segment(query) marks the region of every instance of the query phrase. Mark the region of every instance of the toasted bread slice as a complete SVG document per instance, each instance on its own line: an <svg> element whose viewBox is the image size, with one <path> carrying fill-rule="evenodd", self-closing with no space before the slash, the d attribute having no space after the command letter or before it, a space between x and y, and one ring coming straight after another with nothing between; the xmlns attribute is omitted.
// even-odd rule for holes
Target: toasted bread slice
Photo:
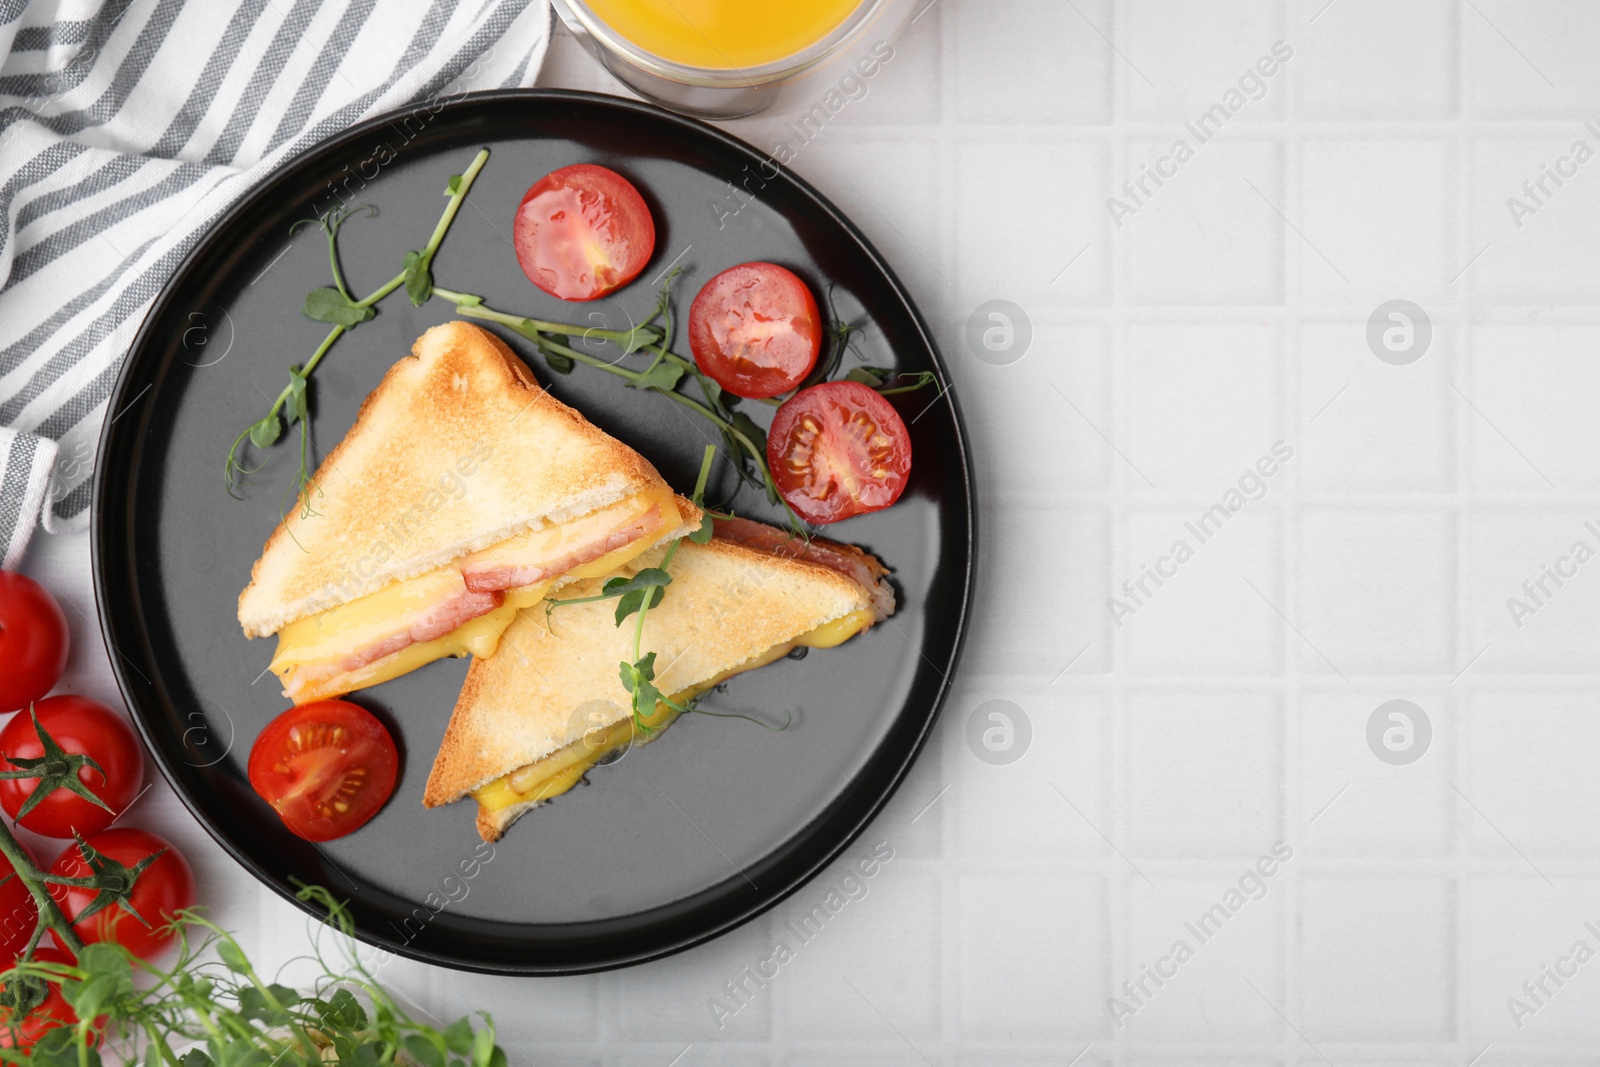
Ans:
<svg viewBox="0 0 1600 1067"><path fill-rule="evenodd" d="M472 664L423 793L428 807L449 803L583 742L588 735L631 719L631 698L619 679L619 664L633 660L633 626L614 624L615 600L560 605L547 617L542 605L523 612L504 634L501 654ZM683 541L669 567L673 579L661 602L647 613L641 647L656 654L656 684L663 694L681 696L781 655L808 636L844 622L838 641L869 626L884 614L873 609L874 595L888 590L878 565L872 589L826 565L718 538L703 546ZM485 840L496 840L505 828L539 799L480 806L478 829ZM575 582L561 593L566 599L598 594L601 580ZM625 575L659 563L663 551L655 548L621 570Z"/></svg>
<svg viewBox="0 0 1600 1067"><path fill-rule="evenodd" d="M570 521L640 494L672 494L655 469L635 451L615 440L550 395L501 339L469 323L453 322L430 329L414 345L412 355L397 362L363 404L354 426L316 470L309 511L296 507L271 535L239 600L238 618L247 637L271 635L284 627L549 524Z"/></svg>

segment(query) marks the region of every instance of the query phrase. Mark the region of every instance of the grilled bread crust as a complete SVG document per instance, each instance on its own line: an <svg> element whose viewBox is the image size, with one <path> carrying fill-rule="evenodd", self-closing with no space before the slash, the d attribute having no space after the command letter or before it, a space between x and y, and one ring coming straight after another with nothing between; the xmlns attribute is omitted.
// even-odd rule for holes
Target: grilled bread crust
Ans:
<svg viewBox="0 0 1600 1067"><path fill-rule="evenodd" d="M424 804L431 807L454 801L475 788L579 740L587 729L607 725L592 713L620 722L630 714L631 698L619 679L619 664L633 660L633 626L614 624L615 600L555 607L547 622L543 606L525 610L504 634L500 652L490 659L473 661L424 791ZM670 566L672 580L661 602L647 613L641 648L656 652L656 686L666 695L703 683L815 628L871 606L868 593L853 580L818 564L715 539L703 546L683 540ZM514 806L480 819L480 833L499 833L527 806ZM597 594L602 580L575 582L561 592L564 599ZM619 573L628 574L660 562L661 548L643 554Z"/></svg>
<svg viewBox="0 0 1600 1067"><path fill-rule="evenodd" d="M411 356L398 360L363 404L353 427L317 469L306 509L296 506L271 534L239 600L238 618L247 637L271 635L288 624L426 572L544 524L575 518L639 493L666 489L660 475L642 456L590 424L581 414L552 397L503 341L479 327L458 321L431 328L415 343Z"/></svg>

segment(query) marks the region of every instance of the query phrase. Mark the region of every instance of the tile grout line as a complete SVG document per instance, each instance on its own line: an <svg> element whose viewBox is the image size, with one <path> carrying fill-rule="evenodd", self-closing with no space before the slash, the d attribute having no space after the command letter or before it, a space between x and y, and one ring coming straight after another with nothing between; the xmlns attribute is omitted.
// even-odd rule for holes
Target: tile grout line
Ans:
<svg viewBox="0 0 1600 1067"><path fill-rule="evenodd" d="M1289 826L1300 827L1299 815L1302 779L1297 767L1301 751L1300 644L1290 640L1283 627L1273 628L1283 680L1281 775L1283 834L1290 836ZM1279 405L1285 431L1302 437L1299 415L1303 376L1300 372L1303 332L1299 259L1290 260L1289 228L1281 226L1281 293L1286 313L1280 344L1288 355L1280 383ZM1302 900L1298 878L1287 878L1276 954L1280 968L1280 995L1286 1012L1303 1019L1301 967L1298 939L1298 921ZM1299 571L1302 500L1299 466L1286 472L1286 507L1279 521L1281 596L1285 612L1296 614L1302 598ZM1297 139L1281 146L1281 196L1287 210L1303 217L1300 175L1302 145ZM1289 129L1295 129L1300 108L1296 79L1289 78L1283 112ZM1290 1028L1279 1026L1281 1062L1296 1063L1298 1051ZM1283 0L1279 7L1284 39L1290 38L1289 21L1301 6L1294 0ZM1297 52L1310 49L1302 32L1292 34L1302 40ZM1293 245L1297 256L1303 248Z"/></svg>
<svg viewBox="0 0 1600 1067"><path fill-rule="evenodd" d="M1130 266L1127 234L1119 241L1117 233L1102 217L1099 224L1109 246L1104 280L1106 304L1112 315L1111 371L1105 384L1111 437L1134 449L1128 404L1118 402L1128 395L1129 324L1127 302ZM1131 726L1124 681L1128 652L1125 632L1115 629L1103 612L1097 614L1098 630L1107 640L1106 668L1110 673L1109 702L1113 716L1109 737L1111 762L1106 791L1109 795L1112 830L1116 840L1128 841L1128 731ZM1102 946L1108 987L1115 988L1118 974L1131 975L1131 878L1115 854L1098 845L1095 852L1102 857L1100 881L1108 896L1105 913L1107 926ZM1116 587L1118 574L1129 573L1132 559L1128 533L1126 500L1132 482L1128 463L1118 462L1109 449L1102 452L1114 497L1104 519L1109 570L1103 575L1104 592ZM1116 173L1129 173L1130 156L1127 118L1132 85L1120 63L1107 55L1108 98L1111 106L1110 127L1117 134L1102 158L1104 188L1113 189ZM1127 5L1113 5L1113 32L1126 38ZM1127 1041L1116 1041L1110 1057L1114 1067L1129 1067Z"/></svg>
<svg viewBox="0 0 1600 1067"><path fill-rule="evenodd" d="M1452 940L1455 956L1451 970L1456 979L1453 988L1452 1029L1458 1059L1471 1055L1462 1044L1471 1014L1468 982L1462 980L1461 967L1469 955L1467 912L1472 895L1468 887L1470 870L1465 848L1463 815L1460 804L1450 797L1444 826L1448 835L1455 888ZM1473 161L1477 153L1467 114L1468 65L1462 0L1454 3L1456 120L1456 261L1465 262L1472 244L1471 192L1474 186ZM1452 402L1442 410L1450 422L1452 446L1451 466L1456 498L1451 514L1456 517L1455 616L1459 620L1468 582L1467 561L1473 539L1469 524L1460 518L1472 507L1471 436L1476 430ZM1471 356L1476 350L1472 299L1478 283L1469 273L1454 282L1463 286L1451 309L1450 319L1457 335L1450 349L1454 375L1472 386ZM1475 679L1467 679L1460 693L1446 692L1445 701L1456 729L1449 741L1449 761L1455 776L1452 781L1465 780L1465 711ZM1464 647L1462 628L1458 623L1454 643L1458 660L1471 653Z"/></svg>

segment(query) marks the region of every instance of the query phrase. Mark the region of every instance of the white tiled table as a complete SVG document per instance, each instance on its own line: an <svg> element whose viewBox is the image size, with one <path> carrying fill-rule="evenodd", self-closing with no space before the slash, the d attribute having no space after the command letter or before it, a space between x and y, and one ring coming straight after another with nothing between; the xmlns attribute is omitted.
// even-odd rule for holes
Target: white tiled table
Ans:
<svg viewBox="0 0 1600 1067"><path fill-rule="evenodd" d="M1600 150L1584 120L1600 116L1600 5L1578 0L1241 0L1201 3L1154 0L936 0L898 44L892 62L793 162L863 227L907 280L938 331L973 440L983 512L981 584L969 652L938 734L899 795L850 856L886 840L894 860L721 1031L707 1003L766 953L777 930L821 900L836 870L760 921L701 949L630 971L562 980L501 980L393 962L383 974L438 1013L491 1009L523 1058L542 1064L1044 1064L1155 1063L1513 1064L1575 1062L1600 1037L1600 960L1533 1000L1521 988L1600 930L1599 561L1583 566L1518 628L1505 603L1579 540L1600 513L1599 161L1588 161L1517 225L1505 202L1580 139ZM143 813L196 857L206 900L266 960L287 956L303 937L304 919L225 860L161 785ZM1158 158L1279 39L1293 57L1118 228L1105 201ZM1160 557L1280 439L1294 455L1119 628L1105 600ZM29 562L76 605L73 685L115 699L91 615L84 541L41 537ZM972 309L995 297L1021 304L1034 328L1031 349L1009 367L980 363L963 340ZM1022 706L1034 727L1027 756L1008 767L981 763L964 742L969 714L991 698ZM1392 298L1421 304L1434 327L1427 354L1405 367L1379 361L1365 341L1367 317ZM1367 718L1393 697L1425 708L1434 736L1419 762L1390 766L1368 749ZM1106 1003L1183 939L1193 954L1119 1026ZM618 91L564 35L546 64L545 84ZM764 149L785 138L782 114L728 124ZM1293 854L1259 885L1245 873L1280 840ZM1228 917L1203 940L1187 927L1219 902ZM1510 996L1537 1010L1513 1023Z"/></svg>

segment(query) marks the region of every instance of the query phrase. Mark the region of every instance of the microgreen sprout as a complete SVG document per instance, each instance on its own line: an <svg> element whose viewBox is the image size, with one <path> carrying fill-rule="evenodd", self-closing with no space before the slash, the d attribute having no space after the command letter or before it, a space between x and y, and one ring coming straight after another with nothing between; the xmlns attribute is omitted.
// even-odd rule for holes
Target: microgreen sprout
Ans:
<svg viewBox="0 0 1600 1067"><path fill-rule="evenodd" d="M102 1067L101 1047L110 1048L117 1062L162 1067L318 1067L331 1063L384 1067L407 1063L423 1067L508 1067L492 1018L485 1013L438 1025L414 1019L378 981L358 953L347 908L323 888L300 884L299 899L325 912L322 929L335 935L341 951L330 958L319 932L308 955L290 961L301 973L308 962L317 973L291 987L260 974L234 936L193 908L171 918L176 958L168 966L140 959L116 943L75 944L72 964L45 963L25 958L0 975L0 1001L12 1030L12 1047L0 1048L0 1062L48 1067ZM57 984L80 1021L43 1032L30 1048L20 1048L17 1021L45 999L46 983Z"/></svg>

